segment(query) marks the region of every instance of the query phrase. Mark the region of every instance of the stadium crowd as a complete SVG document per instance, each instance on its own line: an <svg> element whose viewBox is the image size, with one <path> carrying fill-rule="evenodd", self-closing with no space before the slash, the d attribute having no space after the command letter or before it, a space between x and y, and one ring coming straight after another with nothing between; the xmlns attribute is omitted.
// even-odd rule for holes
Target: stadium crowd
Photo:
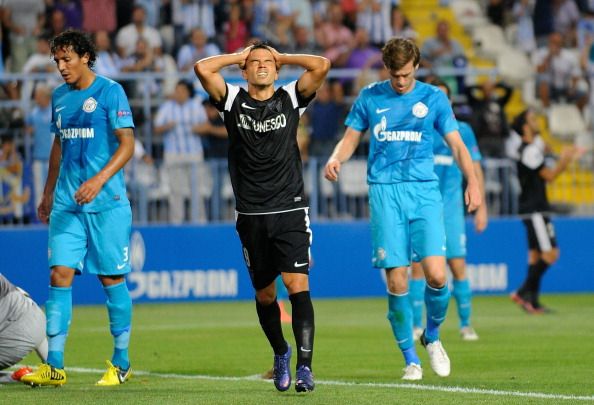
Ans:
<svg viewBox="0 0 594 405"><path fill-rule="evenodd" d="M452 34L451 20L435 18L435 35L423 38L404 14L406 0L134 0L0 0L1 28L0 77L10 73L31 75L31 80L1 79L0 131L3 137L0 155L0 222L5 224L34 222L36 202L45 177L50 142L49 123L51 115L49 93L61 80L50 56L49 39L68 28L76 28L92 34L98 50L96 73L115 78L124 86L132 107L139 140L134 160L127 168L133 202L137 194L162 195L166 213L150 213L150 219L179 223L191 220L208 221L213 202L200 202L199 217L191 217L190 209L196 177L211 177L203 162L224 158L226 154L226 130L192 71L195 61L205 57L237 51L258 39L265 40L281 52L317 54L327 57L336 72L319 91L316 99L302 119L298 134L303 159L326 160L343 129L344 119L354 97L362 86L387 76L381 61L381 47L390 38L399 36L420 40L422 57L420 79L434 75L444 68L463 68L471 66L471 50L464 47ZM476 2L489 22L506 30L509 42L527 56L535 70L534 98L543 115L554 102L574 102L586 119L592 116L588 78L594 71L594 0L482 0ZM470 121L484 156L498 158L506 157L505 142L510 132L508 115L504 112L516 87L493 74L477 83L462 73L445 78L454 90L454 110L459 118ZM226 183L203 179L198 192L208 195L215 186L224 189ZM367 156L366 142L359 146L355 156ZM457 0L440 0L439 7L453 7Z"/></svg>

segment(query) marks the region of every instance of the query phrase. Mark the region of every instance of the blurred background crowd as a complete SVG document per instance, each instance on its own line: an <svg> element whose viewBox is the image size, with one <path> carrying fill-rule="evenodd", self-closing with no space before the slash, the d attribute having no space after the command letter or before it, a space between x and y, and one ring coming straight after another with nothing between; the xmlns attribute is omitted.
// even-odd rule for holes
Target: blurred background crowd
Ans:
<svg viewBox="0 0 594 405"><path fill-rule="evenodd" d="M226 166L226 131L215 108L209 103L192 70L194 61L212 55L237 51L257 40L264 40L282 52L324 55L332 61L332 72L302 119L298 135L313 218L327 219L367 217L365 173L366 143L361 144L337 186L323 181L319 173L343 130L345 116L361 86L388 78L381 61L381 47L392 36L412 37L420 45L422 57L419 79L437 75L446 80L452 89L456 116L471 123L483 154L490 215L514 215L517 211L518 184L515 178L515 164L509 150L510 121L525 108L532 108L538 115L540 130L552 161L565 144L575 144L588 151L550 189L550 199L560 213L594 214L592 95L591 77L594 72L594 0L153 0L0 0L1 36L0 69L0 225L36 223L35 210L44 183L52 138L49 131L51 90L62 81L49 52L49 38L70 27L86 31L94 37L98 53L95 71L123 83L133 109L137 140L136 155L126 169L135 222L201 223L233 220L233 202ZM300 72L283 67L279 85L297 78ZM237 68L224 71L229 81L243 82Z"/></svg>

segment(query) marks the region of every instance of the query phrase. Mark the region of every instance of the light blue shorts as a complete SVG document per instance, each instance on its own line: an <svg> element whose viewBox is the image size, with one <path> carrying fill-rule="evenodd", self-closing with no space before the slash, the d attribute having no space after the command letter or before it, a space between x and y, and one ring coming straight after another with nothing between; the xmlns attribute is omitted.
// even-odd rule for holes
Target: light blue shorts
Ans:
<svg viewBox="0 0 594 405"><path fill-rule="evenodd" d="M112 276L130 273L129 246L132 217L130 206L122 206L110 210L94 213L59 211L52 210L50 218L48 255L50 267L59 265L73 268L79 275L85 268L88 273L97 275Z"/></svg>
<svg viewBox="0 0 594 405"><path fill-rule="evenodd" d="M466 244L465 219L464 213L465 207L461 190L443 197L444 213L444 222L446 237L446 255L447 259L458 258L465 258L467 253Z"/></svg>
<svg viewBox="0 0 594 405"><path fill-rule="evenodd" d="M442 200L437 180L427 182L409 182L393 184L370 184L369 192L373 255L372 260L373 266L379 268L389 268L406 266L410 264L413 252L415 253L414 261L420 261L427 256L444 256L446 248Z"/></svg>

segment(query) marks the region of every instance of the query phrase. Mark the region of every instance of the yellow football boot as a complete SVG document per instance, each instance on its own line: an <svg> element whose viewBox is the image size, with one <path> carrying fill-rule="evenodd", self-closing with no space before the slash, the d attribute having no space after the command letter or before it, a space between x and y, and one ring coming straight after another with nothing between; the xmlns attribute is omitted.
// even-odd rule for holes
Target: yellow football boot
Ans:
<svg viewBox="0 0 594 405"><path fill-rule="evenodd" d="M41 364L36 371L22 376L20 380L22 382L33 387L44 386L61 386L66 383L67 379L64 369L55 368L47 364Z"/></svg>
<svg viewBox="0 0 594 405"><path fill-rule="evenodd" d="M114 366L110 361L106 361L108 368L101 379L95 384L98 386L113 386L122 384L128 380L131 376L131 368L128 368L128 370L121 370L120 367Z"/></svg>

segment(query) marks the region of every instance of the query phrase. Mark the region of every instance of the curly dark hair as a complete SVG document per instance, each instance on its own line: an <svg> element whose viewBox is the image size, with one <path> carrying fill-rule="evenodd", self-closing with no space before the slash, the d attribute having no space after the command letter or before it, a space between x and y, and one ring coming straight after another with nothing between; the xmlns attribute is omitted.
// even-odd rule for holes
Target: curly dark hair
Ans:
<svg viewBox="0 0 594 405"><path fill-rule="evenodd" d="M58 50L65 50L70 48L80 56L88 55L88 65L90 69L94 66L96 59L96 48L94 43L90 36L83 32L78 30L68 29L55 36L50 42L51 55L55 55Z"/></svg>
<svg viewBox="0 0 594 405"><path fill-rule="evenodd" d="M387 69L391 71L398 71L410 61L412 60L415 67L420 63L420 51L414 41L404 38L392 38L386 43L382 49L382 59Z"/></svg>

